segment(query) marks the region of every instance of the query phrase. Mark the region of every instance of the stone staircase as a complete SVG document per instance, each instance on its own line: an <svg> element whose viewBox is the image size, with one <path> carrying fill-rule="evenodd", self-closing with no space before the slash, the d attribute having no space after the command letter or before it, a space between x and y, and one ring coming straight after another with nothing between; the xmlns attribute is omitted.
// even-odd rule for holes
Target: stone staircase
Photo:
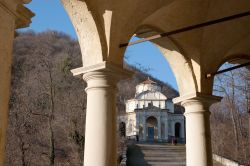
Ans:
<svg viewBox="0 0 250 166"><path fill-rule="evenodd" d="M185 146L183 145L176 145L176 146L168 144L136 144L128 146L127 157L127 166L185 166L186 164L186 157Z"/></svg>

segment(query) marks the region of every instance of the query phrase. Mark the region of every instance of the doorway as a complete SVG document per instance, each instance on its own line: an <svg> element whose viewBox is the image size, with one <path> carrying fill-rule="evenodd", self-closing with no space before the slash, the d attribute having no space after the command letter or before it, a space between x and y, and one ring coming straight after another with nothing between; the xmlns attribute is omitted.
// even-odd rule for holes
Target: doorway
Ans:
<svg viewBox="0 0 250 166"><path fill-rule="evenodd" d="M146 119L147 131L147 141L152 142L154 142L156 140L157 136L157 130L158 132L157 127L157 119L155 117L151 116Z"/></svg>

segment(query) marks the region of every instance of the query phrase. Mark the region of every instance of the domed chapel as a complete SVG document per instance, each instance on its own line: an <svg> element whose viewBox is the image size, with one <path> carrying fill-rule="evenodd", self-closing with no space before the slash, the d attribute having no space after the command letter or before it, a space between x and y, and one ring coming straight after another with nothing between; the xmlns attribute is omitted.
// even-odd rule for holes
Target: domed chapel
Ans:
<svg viewBox="0 0 250 166"><path fill-rule="evenodd" d="M161 86L160 86L149 78L136 86L136 90L135 97L126 101L126 113L118 117L118 119L120 134L128 138L136 138L140 141L159 142L165 142L170 141L176 137L179 142L183 142L185 139L185 125L183 111L180 111L180 106L175 106L173 103L171 98L167 98L162 92Z"/></svg>

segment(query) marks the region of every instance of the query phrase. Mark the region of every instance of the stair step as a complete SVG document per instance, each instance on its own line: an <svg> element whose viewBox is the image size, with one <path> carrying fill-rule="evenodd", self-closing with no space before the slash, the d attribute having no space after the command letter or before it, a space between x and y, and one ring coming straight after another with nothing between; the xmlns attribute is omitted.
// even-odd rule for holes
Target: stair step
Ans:
<svg viewBox="0 0 250 166"><path fill-rule="evenodd" d="M133 146L135 147L130 147L130 155L132 156L128 156L128 166L179 166L185 166L186 164L186 153L185 146L183 145L178 145L176 146L172 145L152 144L137 144Z"/></svg>

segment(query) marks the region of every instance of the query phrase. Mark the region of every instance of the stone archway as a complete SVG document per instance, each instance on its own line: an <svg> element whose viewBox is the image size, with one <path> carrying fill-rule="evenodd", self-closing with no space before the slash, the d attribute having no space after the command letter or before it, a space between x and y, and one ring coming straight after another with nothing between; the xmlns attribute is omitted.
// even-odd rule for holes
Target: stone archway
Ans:
<svg viewBox="0 0 250 166"><path fill-rule="evenodd" d="M152 142L154 142L157 138L158 129L157 126L157 118L153 117L155 116L151 116L147 118L146 121L146 127L147 137L147 141Z"/></svg>

